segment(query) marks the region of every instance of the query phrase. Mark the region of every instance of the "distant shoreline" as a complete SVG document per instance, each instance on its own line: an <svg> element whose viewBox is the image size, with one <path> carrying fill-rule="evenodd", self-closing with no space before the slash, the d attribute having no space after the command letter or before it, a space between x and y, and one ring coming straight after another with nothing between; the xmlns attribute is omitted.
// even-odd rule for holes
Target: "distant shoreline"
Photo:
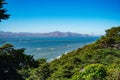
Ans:
<svg viewBox="0 0 120 80"><path fill-rule="evenodd" d="M94 36L94 35L84 34L69 32L63 32L57 31L46 33L34 33L22 32L18 33L12 32L8 32L0 31L0 37L85 37Z"/></svg>

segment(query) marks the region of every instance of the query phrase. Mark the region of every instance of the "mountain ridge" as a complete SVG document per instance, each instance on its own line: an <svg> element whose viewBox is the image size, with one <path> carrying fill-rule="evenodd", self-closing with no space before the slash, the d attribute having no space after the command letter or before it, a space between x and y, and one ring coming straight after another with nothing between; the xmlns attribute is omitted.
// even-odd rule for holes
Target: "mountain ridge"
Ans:
<svg viewBox="0 0 120 80"><path fill-rule="evenodd" d="M17 32L19 33L15 32L8 32L0 31L0 36L3 37L87 37L92 35L87 34L83 34L71 32L64 32L56 31L45 33L38 33L24 32Z"/></svg>

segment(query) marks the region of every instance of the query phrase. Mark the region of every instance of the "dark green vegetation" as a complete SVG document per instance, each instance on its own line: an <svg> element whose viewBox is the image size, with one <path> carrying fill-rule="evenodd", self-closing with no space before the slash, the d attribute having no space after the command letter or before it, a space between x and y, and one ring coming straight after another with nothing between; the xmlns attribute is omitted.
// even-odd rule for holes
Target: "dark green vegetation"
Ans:
<svg viewBox="0 0 120 80"><path fill-rule="evenodd" d="M38 62L33 59L33 56L27 55L24 54L24 50L26 49L14 49L12 45L10 44L6 44L0 47L0 80L21 80L24 78L17 72L21 72L24 68L24 70L28 70L30 68L34 68L38 67ZM28 76L26 75L25 75L23 76Z"/></svg>
<svg viewBox="0 0 120 80"><path fill-rule="evenodd" d="M42 59L36 60L33 59L33 56L23 54L25 49L15 49L12 45L8 44L6 44L0 47L0 80L120 80L120 26L118 27L114 27L110 29L106 30L106 35L101 37L100 39L93 43L73 51L67 54L61 55L63 56L58 59L55 59L55 60L51 62L47 62L46 59Z"/></svg>
<svg viewBox="0 0 120 80"><path fill-rule="evenodd" d="M2 20L10 18L9 17L8 13L7 15L6 12L7 10L4 8L3 7L4 4L8 4L3 0L0 0L0 23L1 21Z"/></svg>

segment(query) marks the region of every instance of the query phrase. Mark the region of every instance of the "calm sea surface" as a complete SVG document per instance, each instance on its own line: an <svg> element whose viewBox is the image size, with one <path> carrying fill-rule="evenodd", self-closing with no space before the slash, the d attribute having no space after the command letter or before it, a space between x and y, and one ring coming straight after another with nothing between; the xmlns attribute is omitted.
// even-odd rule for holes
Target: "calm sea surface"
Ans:
<svg viewBox="0 0 120 80"><path fill-rule="evenodd" d="M0 38L0 45L7 43L13 44L15 48L23 48L27 49L25 51L25 53L30 55L34 55L35 60L36 59L41 58L47 58L48 61L50 61L60 56L61 56L61 55L76 49L85 45L93 42L97 40L98 39L100 38L98 37L73 37L75 38L71 37L73 38L68 37L64 38L46 38L30 37L23 37L25 38L21 37L23 38L19 37L14 37L16 38Z"/></svg>

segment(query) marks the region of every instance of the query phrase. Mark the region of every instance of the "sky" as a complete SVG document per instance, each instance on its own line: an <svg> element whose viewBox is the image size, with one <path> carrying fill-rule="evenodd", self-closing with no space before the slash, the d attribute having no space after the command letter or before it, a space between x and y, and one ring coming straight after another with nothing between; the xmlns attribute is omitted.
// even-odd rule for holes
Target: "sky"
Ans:
<svg viewBox="0 0 120 80"><path fill-rule="evenodd" d="M11 15L9 19L8 20L4 20L1 22L0 23L0 31L15 32L30 32L35 33L39 32L42 33L55 31L68 32L73 32L85 34L103 35L105 34L105 30L115 26L120 26L120 0L7 0L5 1L9 3L8 4L3 6L8 10L7 13L9 13Z"/></svg>

